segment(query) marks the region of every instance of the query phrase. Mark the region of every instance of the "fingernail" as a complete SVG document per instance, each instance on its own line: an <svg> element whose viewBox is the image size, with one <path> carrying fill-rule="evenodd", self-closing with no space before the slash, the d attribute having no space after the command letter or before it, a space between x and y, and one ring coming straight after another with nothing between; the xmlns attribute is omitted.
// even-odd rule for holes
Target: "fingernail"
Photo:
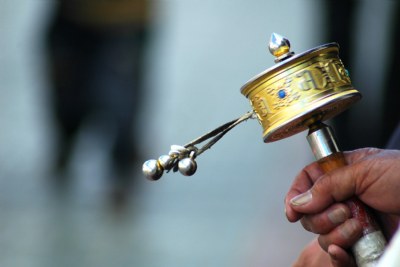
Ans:
<svg viewBox="0 0 400 267"><path fill-rule="evenodd" d="M330 221L334 224L338 224L343 222L347 219L347 215L344 209L343 208L339 208L332 211L327 215Z"/></svg>
<svg viewBox="0 0 400 267"><path fill-rule="evenodd" d="M331 244L328 248L328 253L331 259L331 260L336 261L337 261L338 258L336 254L333 246Z"/></svg>
<svg viewBox="0 0 400 267"><path fill-rule="evenodd" d="M348 239L353 236L356 232L359 225L358 221L357 221L354 219L350 219L349 221L344 224L339 229L339 231L342 235L344 237L347 239Z"/></svg>
<svg viewBox="0 0 400 267"><path fill-rule="evenodd" d="M290 201L291 204L295 206L300 206L305 204L311 201L312 197L310 190L307 191L297 196L292 198Z"/></svg>

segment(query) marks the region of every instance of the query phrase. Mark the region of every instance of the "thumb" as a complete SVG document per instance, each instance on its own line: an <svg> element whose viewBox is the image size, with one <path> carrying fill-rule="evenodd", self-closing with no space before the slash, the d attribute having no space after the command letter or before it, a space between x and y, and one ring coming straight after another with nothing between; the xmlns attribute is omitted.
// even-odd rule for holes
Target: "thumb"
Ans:
<svg viewBox="0 0 400 267"><path fill-rule="evenodd" d="M307 191L294 197L290 201L290 205L295 211L306 214L317 213L325 209L335 202L340 202L349 198L355 194L357 186L356 184L357 180L356 177L361 174L357 173L361 168L353 168L349 166L345 166L324 175L314 183L314 185Z"/></svg>

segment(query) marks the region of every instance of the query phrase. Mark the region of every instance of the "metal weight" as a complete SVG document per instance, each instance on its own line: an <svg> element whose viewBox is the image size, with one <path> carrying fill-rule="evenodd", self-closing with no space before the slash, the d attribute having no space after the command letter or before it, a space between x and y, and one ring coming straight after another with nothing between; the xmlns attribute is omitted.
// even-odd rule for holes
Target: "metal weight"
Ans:
<svg viewBox="0 0 400 267"><path fill-rule="evenodd" d="M251 119L255 119L255 113L252 111L246 113L238 118L226 123L207 133L195 139L183 146L177 145L172 145L168 155L161 155L158 160L149 160L144 163L142 169L143 174L150 180L154 181L160 179L164 172L164 171L168 172L173 169L174 173L178 171L185 176L191 176L197 171L197 163L194 159L212 147L217 142L229 131L241 123ZM199 148L198 145L207 141L206 144Z"/></svg>
<svg viewBox="0 0 400 267"><path fill-rule="evenodd" d="M153 160L147 160L143 165L142 169L143 173L147 179L154 181L160 179L163 173L163 169L162 167L157 160L151 159Z"/></svg>
<svg viewBox="0 0 400 267"><path fill-rule="evenodd" d="M180 160L178 164L179 171L182 175L187 176L191 176L196 172L197 168L197 164L195 160L191 158L185 158L181 160Z"/></svg>

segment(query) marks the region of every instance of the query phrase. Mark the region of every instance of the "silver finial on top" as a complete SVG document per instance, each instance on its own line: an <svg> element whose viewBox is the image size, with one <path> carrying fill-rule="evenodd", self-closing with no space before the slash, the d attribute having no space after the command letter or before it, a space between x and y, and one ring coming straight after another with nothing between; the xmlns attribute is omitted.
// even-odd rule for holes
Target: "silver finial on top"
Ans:
<svg viewBox="0 0 400 267"><path fill-rule="evenodd" d="M276 33L272 33L268 46L270 53L276 57L275 62L277 63L293 55L295 53L290 51L290 43L288 39Z"/></svg>

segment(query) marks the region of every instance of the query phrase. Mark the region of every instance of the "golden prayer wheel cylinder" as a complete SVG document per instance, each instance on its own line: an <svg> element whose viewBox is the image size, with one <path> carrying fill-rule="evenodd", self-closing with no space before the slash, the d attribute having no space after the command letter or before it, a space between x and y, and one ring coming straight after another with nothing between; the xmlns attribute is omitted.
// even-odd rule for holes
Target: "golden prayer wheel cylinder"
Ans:
<svg viewBox="0 0 400 267"><path fill-rule="evenodd" d="M361 98L361 94L352 86L348 71L345 68L339 57L339 46L335 43L325 44L296 55L290 51L290 44L287 39L274 33L268 46L270 51L276 57L275 61L277 64L248 81L241 89L242 94L248 98L259 121L263 128L263 138L265 142L272 142L288 137L309 128L307 139L322 171L326 173L347 165L344 155L340 150L331 128L320 122L332 118L346 109ZM354 197L346 202L350 209L353 218L357 219L363 227L363 235L352 246L352 250L357 266L362 267L372 267L376 265L385 248L386 242L382 232L366 206L358 199Z"/></svg>
<svg viewBox="0 0 400 267"><path fill-rule="evenodd" d="M264 142L273 142L290 136L307 129L309 125L317 121L322 121L330 119L346 109L361 98L361 94L352 86L349 74L339 57L339 45L335 43L325 44L296 55L289 51L290 47L289 41L273 35L272 39L278 39L278 42L286 42L286 45L278 44L279 49L271 48L272 40L270 44L270 51L278 58L274 61L279 63L256 76L242 86L241 93L248 98L263 128L263 136Z"/></svg>

